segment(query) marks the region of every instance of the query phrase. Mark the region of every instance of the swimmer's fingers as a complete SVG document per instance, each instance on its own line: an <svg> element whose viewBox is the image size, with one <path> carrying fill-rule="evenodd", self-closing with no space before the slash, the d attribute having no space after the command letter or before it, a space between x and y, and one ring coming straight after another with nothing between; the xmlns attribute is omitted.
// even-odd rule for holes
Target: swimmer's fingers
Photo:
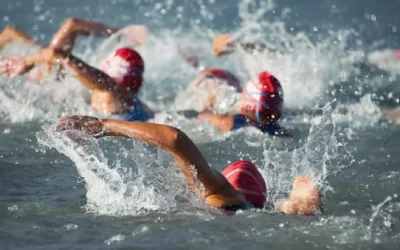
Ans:
<svg viewBox="0 0 400 250"><path fill-rule="evenodd" d="M56 127L56 131L60 132L68 130L78 130L97 138L104 136L106 131L104 126L102 120L94 117L86 116L73 115L73 116L64 117L59 120Z"/></svg>
<svg viewBox="0 0 400 250"><path fill-rule="evenodd" d="M8 75L10 71L10 68L12 64L12 57L6 56L0 56L0 75Z"/></svg>
<svg viewBox="0 0 400 250"><path fill-rule="evenodd" d="M6 57L0 57L0 61L2 62L0 65L0 75L7 75L11 78L15 78L15 77L25 73L27 69L25 62L24 57L12 56L8 56Z"/></svg>

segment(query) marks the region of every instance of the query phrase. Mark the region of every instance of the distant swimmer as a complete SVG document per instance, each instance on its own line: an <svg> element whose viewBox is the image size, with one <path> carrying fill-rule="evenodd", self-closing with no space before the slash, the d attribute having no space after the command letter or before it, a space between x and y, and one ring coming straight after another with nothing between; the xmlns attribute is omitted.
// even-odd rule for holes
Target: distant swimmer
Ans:
<svg viewBox="0 0 400 250"><path fill-rule="evenodd" d="M283 91L279 81L272 75L268 71L264 71L250 81L242 88L236 78L230 73L220 70L212 69L204 72L205 79L212 77L222 80L232 87L239 93L239 97L230 114L224 115L215 114L212 109L214 104L215 95L210 95L207 106L209 110L205 110L197 116L197 120L206 120L223 133L245 127L253 127L263 132L271 135L287 137L292 135L287 130L278 124L282 116L283 98ZM213 93L214 89L210 88L209 93Z"/></svg>
<svg viewBox="0 0 400 250"><path fill-rule="evenodd" d="M146 44L148 36L147 27L140 25L132 25L122 28L111 27L104 24L87 20L75 18L68 18L53 36L48 47L70 53L74 47L77 36L85 36L108 37L115 34L118 41L122 41L129 40L129 44L133 46ZM7 26L0 33L0 49L4 48L6 45L20 42L33 45L39 49L45 48L28 35L15 27ZM31 65L25 67L22 71L26 72L30 71L32 72L27 76L31 79L41 79L48 73L37 68L33 71Z"/></svg>
<svg viewBox="0 0 400 250"><path fill-rule="evenodd" d="M158 124L142 122L131 122L103 119L85 116L71 116L60 119L57 125L57 131L76 130L82 131L97 138L108 136L118 136L132 138L145 142L167 151L172 155L193 191L210 206L228 214L232 214L239 210L254 208L264 208L266 203L266 195L267 189L265 181L260 173L253 163L247 160L242 160L232 163L220 173L210 167L207 161L196 146L186 134L174 127ZM287 200L278 202L276 207L278 211L291 215L315 215L319 213L322 207L321 194L310 176L295 176L293 183L293 188Z"/></svg>
<svg viewBox="0 0 400 250"><path fill-rule="evenodd" d="M219 97L224 97L229 98L232 96L222 96L225 94L237 94L241 93L242 89L240 81L234 74L227 70L218 68L208 68L201 71L197 78L192 81L187 87L186 91L179 94L183 95L184 101L189 102L191 106L195 105L194 109L199 112L207 111L216 109L215 105Z"/></svg>
<svg viewBox="0 0 400 250"><path fill-rule="evenodd" d="M200 113L186 112L181 112L186 116L192 118L196 116L198 120L206 120L223 133L245 127L253 127L265 133L276 136L287 137L291 136L290 132L278 124L282 116L283 100L283 91L280 82L271 74L267 71L261 72L258 76L251 80L243 87L239 79L234 74L227 70L218 68L208 68L204 69L204 66L200 66L199 60L183 47L179 44L178 48L180 53L187 62L194 67L201 70L199 75L188 87L184 95L186 102L191 102L196 105L195 110ZM219 103L225 99L234 99L229 114L218 114L218 109ZM232 96L223 96L228 93L233 95L237 98L232 98ZM232 90L230 92L226 91L228 89Z"/></svg>
<svg viewBox="0 0 400 250"><path fill-rule="evenodd" d="M253 52L257 51L261 52L263 51L276 52L276 49L272 47L262 43L244 43L236 42L230 35L226 34L218 34L220 35L216 35L213 41L213 49L214 55L218 57L230 54L234 52L238 49L241 49L248 52Z"/></svg>
<svg viewBox="0 0 400 250"><path fill-rule="evenodd" d="M135 50L128 48L119 48L115 52L109 59L105 61L103 68L104 71L94 68L70 53L59 49L49 48L45 48L38 54L30 56L4 57L0 59L4 61L0 66L0 75L6 75L13 77L25 73L25 69L33 67L36 63L47 63L53 65L61 65L73 71L80 82L91 91L91 108L96 111L109 116L125 120L132 120L145 121L151 118L153 114L147 106L139 100L137 93L141 86L143 77L144 67L144 63L142 57Z"/></svg>

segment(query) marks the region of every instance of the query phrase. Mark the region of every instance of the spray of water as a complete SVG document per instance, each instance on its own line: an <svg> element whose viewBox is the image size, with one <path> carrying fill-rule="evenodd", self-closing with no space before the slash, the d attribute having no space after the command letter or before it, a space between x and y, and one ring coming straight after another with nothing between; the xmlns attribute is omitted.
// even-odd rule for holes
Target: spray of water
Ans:
<svg viewBox="0 0 400 250"><path fill-rule="evenodd" d="M162 151L151 152L140 143L134 142L132 147L121 147L120 142L115 141L114 146L108 144L110 152L101 148L98 141L82 133L71 131L60 133L50 129L46 129L38 134L38 140L40 144L50 148L54 148L71 159L74 163L78 172L83 178L85 183L87 202L86 209L90 212L100 214L120 216L125 215L134 215L148 210L171 211L176 205L176 198L181 195L185 195L183 178L174 166L173 161Z"/></svg>
<svg viewBox="0 0 400 250"><path fill-rule="evenodd" d="M154 32L150 29L151 34L148 45L137 48L146 62L145 83L140 94L141 98L156 110L170 110L177 106L175 101L176 94L187 88L188 84L197 76L198 72L184 61L178 49L178 45L189 46L205 67L218 67L230 70L240 77L243 83L262 70L270 70L282 83L285 95L285 104L287 108L313 107L316 102L326 102L332 85L342 85L357 68L352 64L364 56L361 52L348 49L348 41L355 33L350 30L329 31L325 38L311 39L313 34L288 32L288 29L282 21L269 21L263 17L274 11L273 1L240 1L238 7L240 22L237 26L237 31L232 36L247 41L263 42L276 48L276 53L267 52L252 54L241 52L219 59L213 58L210 40L219 31L210 29L207 25L217 15L212 7L213 1L208 5L199 0L201 18L208 21L202 24L200 18L189 32L181 26ZM3 77L0 81L1 89L0 93L1 99L0 114L7 120L18 122L35 119L48 121L59 116L60 112L88 114L89 110L84 100L87 99L87 92L74 78L69 77L59 83L53 82L39 87L25 86L24 77L9 81ZM116 42L115 35L100 43L94 38L79 41L74 53L95 67L100 67L102 62L115 48L127 44ZM157 16L155 13L173 11L175 2L157 4L153 10L146 10L149 15ZM7 54L21 54L21 45L1 52ZM179 102L180 107L186 107ZM181 11L177 8L178 16ZM98 45L95 49L93 43Z"/></svg>
<svg viewBox="0 0 400 250"><path fill-rule="evenodd" d="M291 183L294 177L298 175L307 175L312 177L314 182L321 187L321 192L324 193L331 188L326 181L326 177L331 174L335 174L346 166L344 162L348 161L352 157L350 152L346 149L346 143L340 139L339 132L336 127L336 123L332 116L332 107L328 104L322 110L323 114L318 124L311 126L308 136L303 145L293 150L285 150L281 151L271 148L264 148L264 167L261 171L267 183L268 189L267 200L273 202L281 198L285 197L291 188Z"/></svg>

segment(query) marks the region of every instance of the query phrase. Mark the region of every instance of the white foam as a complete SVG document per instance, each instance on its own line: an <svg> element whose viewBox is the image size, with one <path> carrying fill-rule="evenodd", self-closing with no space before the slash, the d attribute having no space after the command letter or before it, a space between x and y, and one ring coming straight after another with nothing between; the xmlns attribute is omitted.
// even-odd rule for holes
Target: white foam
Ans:
<svg viewBox="0 0 400 250"><path fill-rule="evenodd" d="M175 199L177 195L184 195L183 186L185 181L179 171L177 172L171 159L165 156L165 152L160 151L155 155L151 154L143 147L141 143L135 142L133 149L125 149L121 147L118 153L114 152L111 154L116 158L112 161L105 157L103 150L101 149L97 140L81 133L72 131L61 133L54 132L50 129L48 129L38 134L38 140L40 144L57 150L71 159L74 163L78 172L84 179L87 192L86 195L87 200L86 209L90 212L101 214L120 216L121 215L135 215L150 210L154 210L167 211L173 209L176 205ZM137 169L125 165L125 162L136 163ZM171 183L171 179L176 180Z"/></svg>

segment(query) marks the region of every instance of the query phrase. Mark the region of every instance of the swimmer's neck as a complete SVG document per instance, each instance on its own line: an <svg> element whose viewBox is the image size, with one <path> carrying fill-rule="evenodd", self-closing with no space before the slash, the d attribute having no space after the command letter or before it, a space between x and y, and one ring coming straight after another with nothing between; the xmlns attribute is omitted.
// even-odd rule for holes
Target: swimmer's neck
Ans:
<svg viewBox="0 0 400 250"><path fill-rule="evenodd" d="M96 111L106 114L117 114L127 112L131 110L134 106L134 98L136 95L132 92L122 94L109 91L97 90L93 90L91 97L91 108Z"/></svg>

